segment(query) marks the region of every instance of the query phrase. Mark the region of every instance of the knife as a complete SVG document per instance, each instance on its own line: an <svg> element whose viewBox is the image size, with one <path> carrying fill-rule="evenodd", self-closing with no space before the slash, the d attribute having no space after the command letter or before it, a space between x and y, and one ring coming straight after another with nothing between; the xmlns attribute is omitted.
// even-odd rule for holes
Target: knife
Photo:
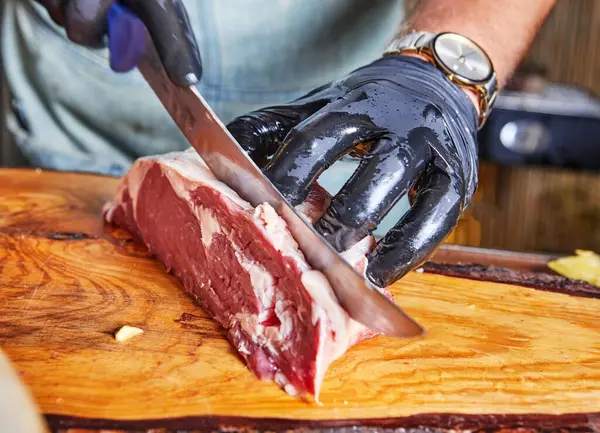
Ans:
<svg viewBox="0 0 600 433"><path fill-rule="evenodd" d="M145 47L137 66L140 72L191 145L201 157L216 177L254 207L266 203L270 204L283 219L310 266L326 276L340 304L350 317L376 332L395 337L416 337L424 334L424 329L393 302L379 292L362 276L296 211L250 158L205 101L195 86L181 87L172 82L165 70L150 36L147 31ZM125 13L127 19L140 21L133 13L121 6L114 4L108 18L117 16L122 20Z"/></svg>

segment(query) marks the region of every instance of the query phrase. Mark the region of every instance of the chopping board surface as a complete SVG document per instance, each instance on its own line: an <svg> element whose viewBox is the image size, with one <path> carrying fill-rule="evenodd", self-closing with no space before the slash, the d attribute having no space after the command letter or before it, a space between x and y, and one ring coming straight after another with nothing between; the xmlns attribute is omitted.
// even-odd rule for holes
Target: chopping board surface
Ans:
<svg viewBox="0 0 600 433"><path fill-rule="evenodd" d="M289 397L277 385L258 381L245 367L216 323L184 293L179 283L126 232L102 223L101 207L114 193L118 180L99 176L20 170L0 170L0 347L8 354L45 414L117 420L151 419L208 415L320 420L385 418L430 413L475 414L551 414L600 412L600 299L580 297L512 285L413 272L391 289L397 303L428 330L427 337L410 342L380 336L355 346L330 367L322 387L321 405ZM123 324L142 328L145 333L125 342L116 342L112 333Z"/></svg>

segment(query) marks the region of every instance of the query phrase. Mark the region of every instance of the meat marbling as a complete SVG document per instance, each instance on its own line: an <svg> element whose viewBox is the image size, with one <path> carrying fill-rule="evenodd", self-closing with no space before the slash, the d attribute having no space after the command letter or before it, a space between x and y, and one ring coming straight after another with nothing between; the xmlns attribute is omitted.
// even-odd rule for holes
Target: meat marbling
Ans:
<svg viewBox="0 0 600 433"><path fill-rule="evenodd" d="M105 204L103 214L106 221L125 228L142 241L170 272L180 279L186 291L228 331L228 337L250 369L260 380L275 381L290 395L318 398L321 383L330 364L345 353L352 345L376 335L349 317L339 304L326 277L309 266L282 218L267 203L254 208L223 183L217 180L196 152L191 150L138 159L122 179L113 201ZM316 221L327 206L331 196L322 188L315 185L306 201L296 208L311 222ZM359 272L363 272L367 262L366 254L374 245L373 237L367 237L344 253L347 259ZM387 289L380 289L386 296L391 297Z"/></svg>

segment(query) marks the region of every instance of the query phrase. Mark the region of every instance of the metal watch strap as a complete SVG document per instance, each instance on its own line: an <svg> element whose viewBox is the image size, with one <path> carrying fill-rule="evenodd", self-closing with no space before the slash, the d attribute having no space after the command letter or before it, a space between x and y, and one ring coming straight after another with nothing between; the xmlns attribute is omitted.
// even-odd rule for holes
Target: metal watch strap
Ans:
<svg viewBox="0 0 600 433"><path fill-rule="evenodd" d="M475 85L469 85L451 77L443 68L439 66L433 54L431 46L432 42L439 34L431 32L410 32L390 42L384 50L384 56L410 52L419 54L424 56L435 66L443 72L454 83L462 87L476 92L479 97L480 114L479 119L479 128L483 127L485 122L489 116L491 109L497 95L497 84L495 71L487 82Z"/></svg>
<svg viewBox="0 0 600 433"><path fill-rule="evenodd" d="M390 42L384 51L384 54L391 54L403 51L420 51L421 48L429 46L430 42L437 36L437 33L425 32L410 32Z"/></svg>

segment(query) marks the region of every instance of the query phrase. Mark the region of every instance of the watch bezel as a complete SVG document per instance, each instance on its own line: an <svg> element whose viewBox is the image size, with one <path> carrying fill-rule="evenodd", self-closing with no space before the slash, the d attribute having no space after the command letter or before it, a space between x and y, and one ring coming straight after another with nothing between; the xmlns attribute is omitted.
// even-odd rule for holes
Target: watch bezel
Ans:
<svg viewBox="0 0 600 433"><path fill-rule="evenodd" d="M443 32L438 34L430 41L429 46L430 51L436 62L447 74L453 77L457 80L470 85L482 85L490 81L494 74L494 69L491 60L482 47L470 39L460 34L449 32ZM484 78L477 80L469 78L456 72L448 67L438 54L436 48L436 43L441 37L451 36L454 38L462 40L468 45L474 46L485 58L488 64L488 73Z"/></svg>

